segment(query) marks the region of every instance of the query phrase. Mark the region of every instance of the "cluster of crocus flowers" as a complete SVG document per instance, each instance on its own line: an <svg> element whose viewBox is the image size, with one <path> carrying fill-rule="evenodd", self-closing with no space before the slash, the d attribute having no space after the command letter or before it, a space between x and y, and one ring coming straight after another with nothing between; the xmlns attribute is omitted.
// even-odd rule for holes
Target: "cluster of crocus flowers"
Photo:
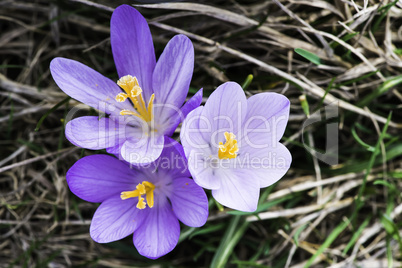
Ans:
<svg viewBox="0 0 402 268"><path fill-rule="evenodd" d="M282 95L273 93L260 93L247 99L241 87L233 82L225 83L216 89L202 107L202 89L185 103L193 71L194 61L194 50L191 42L185 35L177 35L170 40L157 62L155 56L151 33L146 21L138 11L126 4L114 10L111 21L111 45L119 79L115 82L79 62L63 58L55 58L50 65L51 74L58 86L68 95L103 112L106 116L84 116L69 121L66 126L66 137L75 145L89 149L105 149L111 155L93 155L82 158L71 167L66 176L69 187L74 194L86 201L101 204L94 214L90 228L90 234L94 241L101 243L112 242L133 234L133 242L139 253L151 259L159 258L172 250L178 242L180 231L179 221L191 227L200 227L206 223L208 215L208 200L203 188L210 189L214 198L222 204L230 208L249 212L256 211L260 188L266 187L278 181L290 168L291 154L279 141L284 133L289 114L289 100ZM183 121L180 137L182 145L171 138L176 128Z"/></svg>

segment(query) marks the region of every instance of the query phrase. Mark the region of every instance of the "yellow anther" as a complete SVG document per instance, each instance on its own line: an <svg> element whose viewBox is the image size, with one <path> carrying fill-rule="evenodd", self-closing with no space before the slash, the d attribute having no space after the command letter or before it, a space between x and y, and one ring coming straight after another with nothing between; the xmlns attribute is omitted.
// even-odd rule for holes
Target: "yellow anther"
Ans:
<svg viewBox="0 0 402 268"><path fill-rule="evenodd" d="M128 75L121 77L117 82L117 84L128 94L132 92L130 91L136 87L139 87L139 84L137 78L130 75Z"/></svg>
<svg viewBox="0 0 402 268"><path fill-rule="evenodd" d="M138 209L144 209L146 207L146 203L144 202L144 198L140 196L138 198L138 202L136 206Z"/></svg>
<svg viewBox="0 0 402 268"><path fill-rule="evenodd" d="M136 188L139 192L140 195L146 194L146 189L144 185L142 184L138 184L136 187Z"/></svg>
<svg viewBox="0 0 402 268"><path fill-rule="evenodd" d="M136 207L139 209L144 209L147 203L151 209L154 205L154 192L153 192L155 188L154 184L151 183L147 181L143 181L143 182L139 184L136 186L136 190L130 191L121 192L121 199L124 200L130 198L138 197L138 202ZM145 202L143 197L142 196L142 195L146 195L146 202Z"/></svg>
<svg viewBox="0 0 402 268"><path fill-rule="evenodd" d="M116 101L122 102L129 98L132 102L136 111L136 112L131 111L127 110L124 110L119 113L122 115L134 115L142 119L147 122L151 121L153 117L152 112L153 103L154 99L154 93L151 97L148 104L148 108L146 107L145 102L143 98L141 86L140 88L137 78L130 75L126 75L118 80L117 83L126 93L119 93L116 97Z"/></svg>
<svg viewBox="0 0 402 268"><path fill-rule="evenodd" d="M235 138L236 136L232 133L225 132L224 134L226 141L224 145L222 142L219 142L219 148L218 155L219 159L229 159L236 158L237 156L238 147L237 145L237 141Z"/></svg>
<svg viewBox="0 0 402 268"><path fill-rule="evenodd" d="M140 88L137 84L136 86L133 87L130 92L131 96L131 97L135 97L139 96L142 92L141 86Z"/></svg>
<svg viewBox="0 0 402 268"><path fill-rule="evenodd" d="M127 99L128 95L124 93L120 93L115 97L117 98L115 98L117 102L123 102Z"/></svg>
<svg viewBox="0 0 402 268"><path fill-rule="evenodd" d="M121 110L120 113L120 115L135 115L136 113L132 111L128 110Z"/></svg>
<svg viewBox="0 0 402 268"><path fill-rule="evenodd" d="M139 196L139 192L136 190L132 191L128 191L122 192L120 197L121 197L122 200Z"/></svg>
<svg viewBox="0 0 402 268"><path fill-rule="evenodd" d="M129 110L123 109L125 110L122 110L120 111L120 115L133 115L138 117L143 120L145 120L141 115L136 112Z"/></svg>

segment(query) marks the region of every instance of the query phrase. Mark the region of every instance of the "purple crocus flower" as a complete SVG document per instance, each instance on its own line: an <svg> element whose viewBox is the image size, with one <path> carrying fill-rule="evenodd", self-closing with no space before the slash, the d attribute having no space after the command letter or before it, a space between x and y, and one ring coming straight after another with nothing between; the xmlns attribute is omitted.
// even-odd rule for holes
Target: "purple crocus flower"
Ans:
<svg viewBox="0 0 402 268"><path fill-rule="evenodd" d="M133 243L140 254L151 259L156 259L170 252L177 244L180 233L179 220L190 227L199 227L205 224L208 216L208 201L204 190L190 178L181 144L170 140L158 159L151 164L130 168L128 163L107 155L94 155L85 157L76 162L67 173L67 182L72 192L80 198L90 202L101 203L93 217L90 228L90 234L93 240L100 243L106 243L119 240L133 233Z"/></svg>
<svg viewBox="0 0 402 268"><path fill-rule="evenodd" d="M287 148L279 142L285 130L288 119L290 102L285 96L274 93L263 93L257 94L247 99L241 87L233 82L227 82L216 89L211 95L204 106L199 107L189 113L184 121L181 131L181 140L189 165L189 169L195 182L206 189L211 189L213 197L220 203L228 207L242 211L251 212L256 210L259 196L260 188L266 187L278 181L289 169L291 162L291 156Z"/></svg>
<svg viewBox="0 0 402 268"><path fill-rule="evenodd" d="M50 65L50 71L57 85L68 95L103 112L108 115L100 119L96 116L88 116L80 117L70 121L66 126L66 136L74 145L93 150L106 148L109 153L122 156L122 158L131 163L149 163L158 158L161 153L166 136L171 136L178 125L187 114L202 102L202 89L195 95L182 107L188 92L194 65L194 50L191 42L185 35L177 35L170 40L156 63L152 37L147 23L143 16L135 9L123 4L114 10L111 20L111 46L118 74L120 78L117 83L107 78L90 68L76 61L63 58L54 58Z"/></svg>

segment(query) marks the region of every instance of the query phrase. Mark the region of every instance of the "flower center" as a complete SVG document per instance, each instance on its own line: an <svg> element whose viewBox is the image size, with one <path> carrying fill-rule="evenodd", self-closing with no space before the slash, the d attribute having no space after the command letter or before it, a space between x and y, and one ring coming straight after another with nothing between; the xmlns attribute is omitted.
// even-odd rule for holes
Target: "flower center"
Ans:
<svg viewBox="0 0 402 268"><path fill-rule="evenodd" d="M143 98L141 86L140 88L137 78L130 75L127 75L120 78L117 83L126 93L119 93L116 97L116 102L124 102L128 97L132 102L136 111L127 110L125 109L120 112L120 115L133 115L138 117L142 119L146 122L152 121L153 117L152 111L153 103L155 96L153 93L146 108L145 102Z"/></svg>
<svg viewBox="0 0 402 268"><path fill-rule="evenodd" d="M130 198L138 197L138 202L136 206L139 209L144 209L146 206L146 202L150 208L152 208L154 204L154 193L155 185L147 181L142 181L144 182L140 183L136 186L136 190L131 191L127 191L121 192L121 199L124 200ZM142 194L146 196L146 201L145 203L143 196L142 198Z"/></svg>
<svg viewBox="0 0 402 268"><path fill-rule="evenodd" d="M225 132L224 134L225 136L226 141L224 145L222 142L219 142L219 148L218 155L219 159L227 159L236 158L238 149L237 142L238 141L234 138L237 137L232 133Z"/></svg>

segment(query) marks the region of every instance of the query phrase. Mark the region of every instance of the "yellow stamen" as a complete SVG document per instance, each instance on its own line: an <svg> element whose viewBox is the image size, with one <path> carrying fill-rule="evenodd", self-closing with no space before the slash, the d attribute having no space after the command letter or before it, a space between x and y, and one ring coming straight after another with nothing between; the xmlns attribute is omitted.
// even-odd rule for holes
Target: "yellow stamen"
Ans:
<svg viewBox="0 0 402 268"><path fill-rule="evenodd" d="M154 193L153 191L155 187L152 183L145 181L144 180L143 185L145 185L148 189L152 189L150 191L146 191L146 200L148 204L148 206L152 208L154 205Z"/></svg>
<svg viewBox="0 0 402 268"><path fill-rule="evenodd" d="M225 132L224 134L225 136L226 141L224 145L222 142L219 142L219 148L218 155L219 159L229 159L236 158L238 150L237 141L235 138L236 136L232 133Z"/></svg>
<svg viewBox="0 0 402 268"><path fill-rule="evenodd" d="M129 98L132 102L136 111L132 111L124 110L119 113L122 115L134 115L142 119L147 122L149 122L153 119L152 110L154 98L154 93L150 98L148 105L148 108L146 107L141 88L139 85L137 78L130 75L127 75L120 78L116 83L127 93L119 93L116 97L116 101L122 102Z"/></svg>
<svg viewBox="0 0 402 268"><path fill-rule="evenodd" d="M148 103L148 110L151 111L150 116L150 122L153 118L152 110L153 108L153 103L155 96L155 94L152 94Z"/></svg>
<svg viewBox="0 0 402 268"><path fill-rule="evenodd" d="M121 112L120 110L120 115L133 115L138 117L145 121L145 119L139 114L133 111L129 110L122 110Z"/></svg>
<svg viewBox="0 0 402 268"><path fill-rule="evenodd" d="M136 190L131 191L127 191L121 192L121 199L124 200L130 198L138 197L138 202L136 207L139 209L144 209L147 203L151 209L154 205L154 193L155 185L147 181L143 181L143 182L139 184L136 186ZM145 202L143 197L142 196L142 195L146 195L146 202Z"/></svg>
<svg viewBox="0 0 402 268"><path fill-rule="evenodd" d="M127 99L128 95L124 93L119 93L116 97L116 101L119 102L123 102Z"/></svg>
<svg viewBox="0 0 402 268"><path fill-rule="evenodd" d="M144 209L146 207L146 203L144 202L144 198L140 196L138 198L138 202L136 206L138 209Z"/></svg>

